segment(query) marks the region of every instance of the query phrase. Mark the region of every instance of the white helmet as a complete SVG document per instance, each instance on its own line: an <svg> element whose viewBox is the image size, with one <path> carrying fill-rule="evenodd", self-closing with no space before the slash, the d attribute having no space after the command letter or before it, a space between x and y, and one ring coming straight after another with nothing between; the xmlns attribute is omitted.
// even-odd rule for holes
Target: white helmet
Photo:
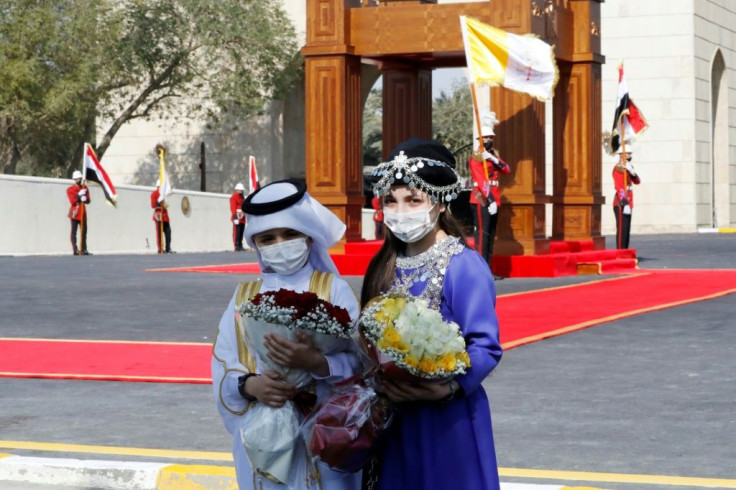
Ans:
<svg viewBox="0 0 736 490"><path fill-rule="evenodd" d="M244 191L245 189L243 184L239 182L235 185L235 190L238 191Z"/></svg>
<svg viewBox="0 0 736 490"><path fill-rule="evenodd" d="M72 178L73 180L82 179L83 176L82 175L81 171L77 170L75 170L72 175Z"/></svg>
<svg viewBox="0 0 736 490"><path fill-rule="evenodd" d="M158 180L157 178L155 185L157 187L159 187L161 183L159 178Z"/></svg>
<svg viewBox="0 0 736 490"><path fill-rule="evenodd" d="M633 149L631 145L629 144L627 145L626 146L626 153L629 154L633 154ZM623 146L619 146L617 150L616 149L616 154L622 154L624 151Z"/></svg>
<svg viewBox="0 0 736 490"><path fill-rule="evenodd" d="M491 111L484 111L481 116L481 136L495 136L494 127L499 121L496 117L496 113Z"/></svg>
<svg viewBox="0 0 736 490"><path fill-rule="evenodd" d="M495 136L495 133L492 126L481 126L481 136Z"/></svg>

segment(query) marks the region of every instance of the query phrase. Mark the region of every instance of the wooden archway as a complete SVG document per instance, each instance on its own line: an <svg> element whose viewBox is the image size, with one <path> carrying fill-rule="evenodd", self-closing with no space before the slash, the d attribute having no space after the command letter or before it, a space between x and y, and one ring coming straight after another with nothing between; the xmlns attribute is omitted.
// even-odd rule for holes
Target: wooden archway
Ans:
<svg viewBox="0 0 736 490"><path fill-rule="evenodd" d="M506 161L512 164L513 173L500 183L504 189L495 254L503 255L547 253L550 240L594 240L597 248L604 248L604 238L600 235L601 219L601 72L600 35L600 0L555 0L551 11L544 0L494 0L490 2L436 4L427 0L380 0L378 6L364 6L357 0L307 0L307 42L302 51L306 64L306 145L307 181L311 194L347 222L347 241L361 240L362 176L361 147L361 63L366 60L382 68L384 100L383 145L384 153L409 136L431 137L431 70L438 68L466 66L458 17L464 14L513 33L533 33L555 45L560 77L553 102L554 153L553 196L545 193L545 105L525 95L498 88L492 90L493 109L501 121L495 130ZM553 237L545 237L545 203L553 203Z"/></svg>

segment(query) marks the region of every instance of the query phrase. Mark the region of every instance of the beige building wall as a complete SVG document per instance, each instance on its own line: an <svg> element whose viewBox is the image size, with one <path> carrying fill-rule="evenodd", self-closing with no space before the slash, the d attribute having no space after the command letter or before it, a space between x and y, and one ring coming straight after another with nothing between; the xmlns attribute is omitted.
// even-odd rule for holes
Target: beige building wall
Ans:
<svg viewBox="0 0 736 490"><path fill-rule="evenodd" d="M697 221L699 227L728 227L736 224L736 3L732 0L695 0L694 26L695 66L695 95L696 119L695 126Z"/></svg>
<svg viewBox="0 0 736 490"><path fill-rule="evenodd" d="M632 220L632 233L693 232L700 228L732 226L736 221L734 201L736 197L736 91L736 36L736 4L729 0L622 0L602 4L602 49L607 61L603 68L603 127L610 132L615 104L618 62L623 60L630 95L649 122L650 127L634 146L634 162L643 184L634 187L636 208ZM607 200L603 214L603 234L615 234L615 222L611 208L613 193L611 170L616 159L604 153L604 190ZM713 65L722 67L717 81L712 78ZM718 65L719 53L724 65Z"/></svg>
<svg viewBox="0 0 736 490"><path fill-rule="evenodd" d="M0 237L0 255L71 254L70 221L67 215L70 205L65 190L72 184L72 180L18 176L0 175L0 215L0 229L5 231ZM153 210L150 205L150 196L155 188L135 185L116 185L119 197L117 209L107 203L99 186L90 183L91 202L88 208L88 227L87 242L89 251L94 254L115 253L157 253ZM173 251L181 252L232 251L232 225L230 220L229 195L175 190L168 198ZM189 202L189 211L185 214L181 206L185 197Z"/></svg>

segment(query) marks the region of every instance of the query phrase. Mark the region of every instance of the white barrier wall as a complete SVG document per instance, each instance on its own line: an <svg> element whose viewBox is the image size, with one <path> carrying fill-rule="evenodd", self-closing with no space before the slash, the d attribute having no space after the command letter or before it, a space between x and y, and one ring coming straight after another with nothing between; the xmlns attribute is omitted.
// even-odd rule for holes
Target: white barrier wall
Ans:
<svg viewBox="0 0 736 490"><path fill-rule="evenodd" d="M72 180L0 175L0 255L53 254L71 254L70 221L67 216L70 206L65 190L72 184ZM117 186L118 196L117 209L107 204L99 186L90 182L91 203L88 207L88 250L92 253L156 253L155 223L152 219L153 210L150 204L150 197L154 187L123 185ZM172 249L177 252L218 251L232 250L232 224L229 218L229 195L176 190L168 197L172 236ZM182 202L186 196L189 202L189 213L182 212Z"/></svg>

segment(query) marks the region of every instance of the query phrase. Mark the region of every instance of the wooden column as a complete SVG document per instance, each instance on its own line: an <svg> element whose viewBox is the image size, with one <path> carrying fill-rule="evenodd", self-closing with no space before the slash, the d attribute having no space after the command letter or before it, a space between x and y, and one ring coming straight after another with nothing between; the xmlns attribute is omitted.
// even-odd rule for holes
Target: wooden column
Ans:
<svg viewBox="0 0 736 490"><path fill-rule="evenodd" d="M408 68L392 68L383 70L383 155L385 159L396 145L410 137L431 138L432 132L432 83L431 70L425 70L412 67Z"/></svg>
<svg viewBox="0 0 736 490"><path fill-rule="evenodd" d="M601 206L604 202L601 190L601 67L604 60L600 53L600 36L593 32L592 26L600 26L600 0L570 0L571 14L570 19L574 25L571 54L568 60L558 60L560 75L553 104L554 148L553 177L553 240L593 240L596 248L605 248L605 240L601 233ZM558 29L564 31L567 26L559 25Z"/></svg>
<svg viewBox="0 0 736 490"><path fill-rule="evenodd" d="M346 43L345 15L346 10L343 2L331 0L307 0L307 46L301 51L305 58L305 97L306 167L307 183L310 194L336 214L347 225L346 240L351 241L361 240L361 211L363 203L362 186L362 115L360 78L361 70L360 56L351 55L352 49Z"/></svg>
<svg viewBox="0 0 736 490"><path fill-rule="evenodd" d="M544 104L526 95L495 87L491 92L491 104L500 122L495 128L496 138L496 146L501 156L511 167L511 173L507 176L500 176L501 199L494 255L527 255L545 253L549 248L549 241L545 236L545 203L549 201L545 193L545 146L544 127L545 115Z"/></svg>

